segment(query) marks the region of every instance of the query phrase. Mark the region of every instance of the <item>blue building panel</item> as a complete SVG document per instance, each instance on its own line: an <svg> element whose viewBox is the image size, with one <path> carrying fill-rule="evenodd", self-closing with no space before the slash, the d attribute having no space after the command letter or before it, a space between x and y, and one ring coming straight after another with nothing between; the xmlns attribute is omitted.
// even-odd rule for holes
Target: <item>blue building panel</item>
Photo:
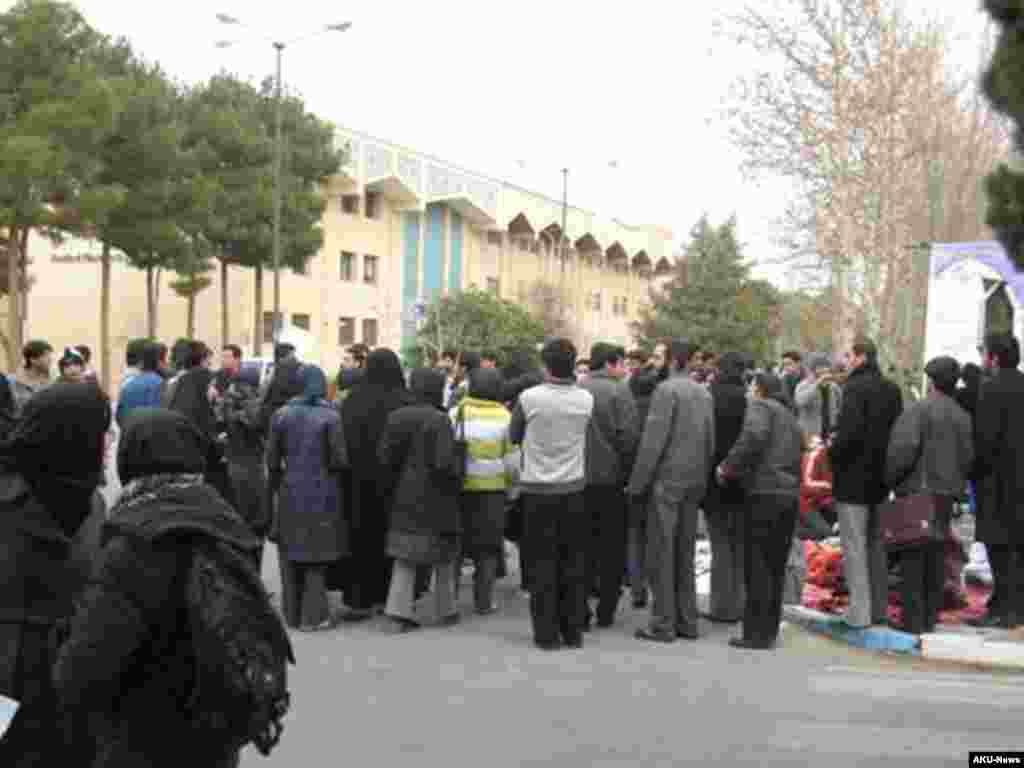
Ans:
<svg viewBox="0 0 1024 768"><path fill-rule="evenodd" d="M444 250L443 207L439 205L430 205L427 209L427 218L424 248L424 260L423 293L424 299L429 302L441 294L444 284Z"/></svg>
<svg viewBox="0 0 1024 768"><path fill-rule="evenodd" d="M463 251L463 220L460 214L450 210L450 260L448 280L448 287L450 292L458 292L462 290Z"/></svg>

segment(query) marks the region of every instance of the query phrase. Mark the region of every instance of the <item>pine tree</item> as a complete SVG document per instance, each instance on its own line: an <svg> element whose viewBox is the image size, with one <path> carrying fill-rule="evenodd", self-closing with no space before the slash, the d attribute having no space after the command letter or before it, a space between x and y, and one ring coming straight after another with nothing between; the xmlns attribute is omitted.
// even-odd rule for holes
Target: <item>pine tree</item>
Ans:
<svg viewBox="0 0 1024 768"><path fill-rule="evenodd" d="M769 353L780 302L777 291L769 284L751 279L749 266L745 261L736 236L736 219L732 218L716 228L704 215L691 232L691 240L677 274L654 301L641 326L644 335L649 339L668 337L684 337L716 352L741 351L762 359Z"/></svg>

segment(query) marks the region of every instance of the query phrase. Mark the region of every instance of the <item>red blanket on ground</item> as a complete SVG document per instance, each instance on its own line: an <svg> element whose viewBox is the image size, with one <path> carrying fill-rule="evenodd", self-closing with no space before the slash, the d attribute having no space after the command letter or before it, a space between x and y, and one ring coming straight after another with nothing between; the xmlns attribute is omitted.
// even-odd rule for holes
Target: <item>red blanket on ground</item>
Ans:
<svg viewBox="0 0 1024 768"><path fill-rule="evenodd" d="M828 613L841 613L847 607L849 600L842 578L842 556L840 547L805 541L805 554L807 565L807 576L801 603L806 607ZM964 563L963 549L955 533L951 533L946 542L946 558L945 606L938 616L941 624L959 624L969 619L982 617L992 588L970 585L962 588L960 576ZM888 615L891 622L899 624L902 620L901 599L899 589L891 589L889 593Z"/></svg>

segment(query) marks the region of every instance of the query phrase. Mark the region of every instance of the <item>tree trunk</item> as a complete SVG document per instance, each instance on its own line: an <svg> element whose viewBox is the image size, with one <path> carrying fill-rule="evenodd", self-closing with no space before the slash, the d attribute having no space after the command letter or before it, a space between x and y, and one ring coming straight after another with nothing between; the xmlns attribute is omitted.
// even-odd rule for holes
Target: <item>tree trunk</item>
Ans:
<svg viewBox="0 0 1024 768"><path fill-rule="evenodd" d="M263 272L262 265L257 264L254 271L254 323L253 346L253 357L262 357L263 338L262 329L263 303Z"/></svg>
<svg viewBox="0 0 1024 768"><path fill-rule="evenodd" d="M21 343L24 343L28 319L28 306L27 295L29 288L28 261L28 240L30 229L26 228L21 232L20 245L20 252L21 278L18 283L19 307L19 326Z"/></svg>
<svg viewBox="0 0 1024 768"><path fill-rule="evenodd" d="M102 389L106 392L111 392L110 343L111 262L109 244L104 242L102 246L101 259L101 299L100 336L100 372Z"/></svg>
<svg viewBox="0 0 1024 768"><path fill-rule="evenodd" d="M196 294L192 292L187 298L187 321L186 338L193 340L196 338L195 331L195 316Z"/></svg>
<svg viewBox="0 0 1024 768"><path fill-rule="evenodd" d="M226 347L230 342L229 315L228 299L229 295L228 288L228 264L222 254L221 261L221 320L222 348Z"/></svg>
<svg viewBox="0 0 1024 768"><path fill-rule="evenodd" d="M156 286L155 281L159 279L158 271L150 265L146 270L147 310L147 337L155 339L157 336L157 323Z"/></svg>
<svg viewBox="0 0 1024 768"><path fill-rule="evenodd" d="M15 226L11 226L9 233L9 237L7 245L8 265L8 335L15 358L11 362L11 371L16 370L20 362L17 357L23 345L21 338L20 311L20 291L17 287L20 283L20 274L19 267L20 263L19 244L20 230Z"/></svg>

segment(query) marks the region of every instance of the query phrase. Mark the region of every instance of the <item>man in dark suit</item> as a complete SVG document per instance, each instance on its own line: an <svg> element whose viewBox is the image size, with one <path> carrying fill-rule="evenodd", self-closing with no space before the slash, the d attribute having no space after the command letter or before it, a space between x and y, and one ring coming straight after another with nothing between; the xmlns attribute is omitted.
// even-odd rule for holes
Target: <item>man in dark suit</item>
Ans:
<svg viewBox="0 0 1024 768"><path fill-rule="evenodd" d="M887 622L888 592L888 576L885 546L882 540L877 506L889 495L886 483L886 459L891 430L902 411L902 396L898 386L883 376L879 367L877 348L870 339L858 338L847 358L851 372L843 392L838 429L830 445L830 456L834 473L833 493L842 542L844 572L849 586L850 602L846 617L847 624L858 629Z"/></svg>
<svg viewBox="0 0 1024 768"><path fill-rule="evenodd" d="M1024 442L1024 373L1019 372L1020 354L1018 341L1010 334L989 334L984 340L983 363L992 376L981 387L974 423L976 460L974 474L978 496L977 538L986 544L993 573L994 588L986 616L976 624L1011 629L1024 611L1021 595L1024 584Z"/></svg>

